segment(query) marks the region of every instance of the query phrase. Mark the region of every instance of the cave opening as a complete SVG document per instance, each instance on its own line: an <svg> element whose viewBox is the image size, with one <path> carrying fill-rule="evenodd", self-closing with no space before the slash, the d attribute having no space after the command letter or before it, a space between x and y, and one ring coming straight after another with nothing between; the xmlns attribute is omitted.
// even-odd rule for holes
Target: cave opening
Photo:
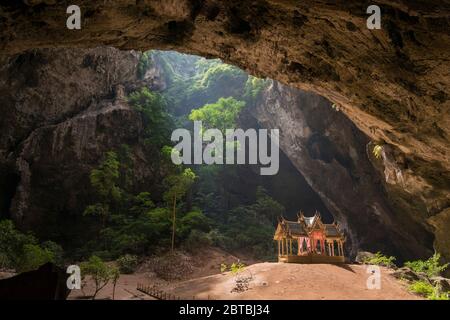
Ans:
<svg viewBox="0 0 450 320"><path fill-rule="evenodd" d="M171 168L160 161L164 154L161 148L170 143L170 132L177 127L191 129L194 118L198 115L208 125L220 127L224 124L244 129L280 129L280 171L274 176L260 176L258 165L213 166L193 165L197 180L192 189L179 204L184 220L209 218L213 225L199 227L200 238L231 250L254 246L249 250L261 257L271 258L269 253L274 251L271 234L279 216L294 220L301 210L308 217L319 211L325 223L339 222L347 236L346 253L353 258L359 250L380 251L402 258L426 256L433 239L413 221L393 218L395 210L387 198L383 178L376 160L367 149L372 141L337 107L321 95L288 86L274 80L255 77L218 59L207 59L174 51L151 50L144 53L102 47L91 49L43 49L15 57L8 62L3 74L9 78L27 62L27 71L34 75L34 82L10 81L5 99L8 104L16 100L15 90L24 89L26 99L20 106L22 114L6 114L11 118L22 119L23 127L11 125L8 129L14 138L8 141L22 163L20 178L12 189L19 190L10 200L13 204L12 218L21 217L21 227L35 232L41 238L59 242L79 256L93 251L103 225L96 217L103 211L102 198L94 186L92 174L107 164L118 163L117 186L130 199L125 203L108 203L112 211L123 210L139 221L139 216L132 213L137 208L133 204L148 201L153 211L164 203L167 191L165 170L170 172ZM248 230L260 232L264 243L263 247L244 238L234 244L228 243L243 226L238 223L240 215L248 216ZM112 221L112 212L108 218L115 233L108 237L103 252L112 247L116 237L130 236L125 227ZM398 229L399 224L406 224L415 238L412 244L404 245L412 236ZM141 252L138 245L131 249L127 243L119 252ZM175 240L180 245L189 240L189 231ZM71 220L70 227L61 230L60 225ZM35 101L36 93L48 99ZM36 118L35 110L40 108L43 112ZM263 212L263 218L256 219L259 211ZM73 62L65 66L67 58ZM83 229L85 237L78 236ZM66 76L69 69L73 76Z"/></svg>
<svg viewBox="0 0 450 320"><path fill-rule="evenodd" d="M369 27L365 1L329 2L181 0L169 1L82 1L77 30L65 25L66 3L61 1L25 0L0 4L0 114L0 233L14 240L0 242L0 268L14 268L20 272L37 268L41 258L66 263L103 260L130 265L153 265L151 271L162 277L180 276L198 260L215 259L215 265L235 262L275 261L276 251L272 238L279 215L293 221L300 209L309 217L319 210L325 222L337 221L346 236L346 255L351 263L368 251L396 257L396 265L442 253L442 261L450 261L450 160L448 153L450 130L449 112L449 59L445 59L450 43L448 6L441 1L381 1L381 18L376 29ZM175 128L192 129L194 119L201 119L210 129L220 127L221 122L244 129L279 130L279 172L272 176L260 176L261 165L172 165L173 143L169 137ZM4 250L4 243L19 243L20 250ZM201 252L203 247L223 250Z"/></svg>

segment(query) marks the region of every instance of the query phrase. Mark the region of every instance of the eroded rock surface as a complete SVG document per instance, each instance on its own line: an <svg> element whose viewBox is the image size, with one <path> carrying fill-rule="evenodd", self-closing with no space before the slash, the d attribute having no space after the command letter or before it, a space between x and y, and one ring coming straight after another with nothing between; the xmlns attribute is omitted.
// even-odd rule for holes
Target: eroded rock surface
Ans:
<svg viewBox="0 0 450 320"><path fill-rule="evenodd" d="M421 256L425 257L431 253L432 238L426 221L418 222L419 218L414 215L410 207L408 211L396 207L392 202L393 197L386 188L383 175L379 173L371 162L370 140L341 112L332 107L330 102L314 93L302 91L273 82L263 94L259 103L253 112L261 125L266 128L280 128L280 147L286 154L312 187L321 197L345 230L348 236L347 243L351 256L355 256L358 249L388 253L396 256L401 260Z"/></svg>
<svg viewBox="0 0 450 320"><path fill-rule="evenodd" d="M449 246L448 218L450 179L449 135L450 131L449 101L450 63L448 56L450 45L449 13L450 5L449 1L388 0L380 1L382 13L382 30L370 30L366 28L366 1L289 1L285 0L231 1L206 0L134 1L79 1L83 16L82 30L70 31L65 28L66 1L4 1L0 7L0 46L2 55L10 56L28 49L54 47L89 48L106 45L124 49L172 49L212 57L219 57L256 75L269 77L290 85L318 93L335 103L344 114L374 142L386 145L381 164L375 163L387 182L384 188L402 217L389 218L383 213L376 219L407 221L411 220L432 230L436 236L436 246L450 259ZM57 118L66 111L47 107L34 112L37 119L43 110L49 110L51 117ZM16 76L28 86L36 85L36 77L32 74L21 77L19 69ZM27 120L19 119L19 130L23 141L29 132ZM1 141L2 145L14 145L14 141L4 142L12 135L8 133ZM18 120L1 118L3 128L9 122ZM11 174L4 181L18 181L17 177ZM388 212L377 207L368 210L372 212ZM26 63L34 63L32 59L25 62L23 73L32 68L26 67ZM1 99L9 94L2 91Z"/></svg>
<svg viewBox="0 0 450 320"><path fill-rule="evenodd" d="M21 228L31 229L39 235L58 238L62 241L76 241L78 231L70 227L74 225L82 226L78 219L83 219L80 214L93 198L89 180L89 172L99 164L108 150L121 150L123 144L128 145L133 165L133 178L136 186L147 186L149 190L155 190L153 181L160 175L150 160L151 156L143 150L142 135L143 126L141 116L127 103L125 94L140 82L136 70L139 59L139 54L108 48L70 50L58 49L28 52L9 59L1 68L0 74L1 110L2 114L0 144L1 215L13 218Z"/></svg>

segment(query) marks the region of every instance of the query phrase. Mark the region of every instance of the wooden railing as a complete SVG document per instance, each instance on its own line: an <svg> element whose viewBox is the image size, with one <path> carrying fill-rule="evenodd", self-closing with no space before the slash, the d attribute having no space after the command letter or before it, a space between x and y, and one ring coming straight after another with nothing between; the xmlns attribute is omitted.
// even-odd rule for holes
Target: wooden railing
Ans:
<svg viewBox="0 0 450 320"><path fill-rule="evenodd" d="M189 298L182 298L179 296L172 294L166 292L162 290L159 290L156 286L152 286L144 285L138 282L137 286L137 290L146 294L158 300L196 300L196 296L193 296ZM208 296L207 300L212 300L209 295Z"/></svg>

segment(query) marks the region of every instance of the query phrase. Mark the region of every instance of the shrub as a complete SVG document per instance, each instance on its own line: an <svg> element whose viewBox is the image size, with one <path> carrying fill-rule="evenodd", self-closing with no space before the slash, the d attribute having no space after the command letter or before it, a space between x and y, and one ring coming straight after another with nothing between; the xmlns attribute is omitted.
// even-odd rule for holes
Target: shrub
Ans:
<svg viewBox="0 0 450 320"><path fill-rule="evenodd" d="M61 246L56 243L52 241L46 241L41 244L42 249L46 250L47 251L51 254L53 258L52 262L59 266L63 266L63 258L64 252Z"/></svg>
<svg viewBox="0 0 450 320"><path fill-rule="evenodd" d="M45 242L39 245L37 240L32 234L24 234L16 229L12 221L8 220L0 221L0 268L14 268L18 272L24 272L34 270L47 262L62 263L62 258L63 252L61 247L55 243L50 241Z"/></svg>
<svg viewBox="0 0 450 320"><path fill-rule="evenodd" d="M378 145L378 144L374 146L372 151L375 157L376 158L378 159L382 157L383 147L382 145Z"/></svg>
<svg viewBox="0 0 450 320"><path fill-rule="evenodd" d="M190 233L184 244L187 250L192 252L199 248L203 248L211 245L212 243L211 239L210 239L206 233L195 229L190 231Z"/></svg>
<svg viewBox="0 0 450 320"><path fill-rule="evenodd" d="M111 280L115 283L118 279L118 273L117 268L108 266L102 259L96 256L91 256L89 260L85 262L81 263L80 268L83 279L86 275L90 275L94 281L95 285L95 291L92 297L94 299L100 290L104 288L109 282Z"/></svg>
<svg viewBox="0 0 450 320"><path fill-rule="evenodd" d="M404 264L405 266L410 268L411 269L416 273L421 272L425 273L428 277L438 276L447 268L449 264L448 263L443 265L440 264L440 259L441 257L439 253L435 253L433 256L428 259L424 261L423 260L409 261Z"/></svg>
<svg viewBox="0 0 450 320"><path fill-rule="evenodd" d="M11 262L6 254L2 252L0 252L0 269L6 269L11 267Z"/></svg>
<svg viewBox="0 0 450 320"><path fill-rule="evenodd" d="M412 283L409 287L409 289L413 292L425 297L430 300L448 300L450 299L449 294L448 292L442 292L439 287L431 285L429 282L421 280Z"/></svg>
<svg viewBox="0 0 450 320"><path fill-rule="evenodd" d="M210 221L202 212L198 211L192 211L185 214L180 220L179 225L179 229L178 231L182 237L189 237L194 230L204 232L210 232ZM196 237L200 234L195 234Z"/></svg>
<svg viewBox="0 0 450 320"><path fill-rule="evenodd" d="M139 60L137 71L138 73L138 77L141 79L143 79L147 71L152 65L152 55L151 51L148 51L143 53Z"/></svg>
<svg viewBox="0 0 450 320"><path fill-rule="evenodd" d="M381 253L382 252L378 252L372 257L367 257L362 261L366 264L377 265L389 267L393 267L395 266L394 262L396 258L392 256L386 256Z"/></svg>
<svg viewBox="0 0 450 320"><path fill-rule="evenodd" d="M48 262L54 262L54 255L50 250L41 248L40 246L33 244L26 244L23 249L23 253L16 267L16 271L20 272L24 272L34 270L38 268L42 265Z"/></svg>
<svg viewBox="0 0 450 320"><path fill-rule="evenodd" d="M232 274L237 274L244 270L245 266L246 265L240 262L237 263L233 263L230 267L230 270Z"/></svg>
<svg viewBox="0 0 450 320"><path fill-rule="evenodd" d="M414 281L409 287L409 289L413 292L425 297L427 297L433 294L435 288L429 283L425 281L421 280L417 281Z"/></svg>
<svg viewBox="0 0 450 320"><path fill-rule="evenodd" d="M222 263L220 267L221 274L222 273L223 273L227 271L227 265L223 263Z"/></svg>
<svg viewBox="0 0 450 320"><path fill-rule="evenodd" d="M450 297L448 292L443 293L439 293L436 289L431 295L427 297L430 300L450 300Z"/></svg>
<svg viewBox="0 0 450 320"><path fill-rule="evenodd" d="M28 234L24 234L17 230L11 220L4 220L0 222L0 252L3 257L1 258L2 262L1 263L3 268L16 268L20 262L23 254L24 246L28 244L37 244L36 238Z"/></svg>
<svg viewBox="0 0 450 320"><path fill-rule="evenodd" d="M122 256L117 259L117 262L120 272L126 274L130 274L134 272L138 264L138 260L136 255L131 255L127 254L123 256Z"/></svg>

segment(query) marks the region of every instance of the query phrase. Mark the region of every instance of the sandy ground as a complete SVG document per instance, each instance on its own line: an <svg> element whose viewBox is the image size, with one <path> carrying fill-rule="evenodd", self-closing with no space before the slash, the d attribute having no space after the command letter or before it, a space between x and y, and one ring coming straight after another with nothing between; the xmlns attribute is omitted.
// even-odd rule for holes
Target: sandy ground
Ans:
<svg viewBox="0 0 450 320"><path fill-rule="evenodd" d="M368 290L366 283L369 275L365 266L359 265L300 264L268 263L260 263L249 266L243 273L253 277L248 290L243 292L231 292L235 285L236 276L230 273L215 275L191 280L171 285L166 291L182 298L192 299L194 295L196 299L259 299L320 300L336 299L341 300L353 299L364 300L402 300L419 299L419 297L407 291L405 284L392 277L389 269L381 268L381 289Z"/></svg>
<svg viewBox="0 0 450 320"><path fill-rule="evenodd" d="M153 298L137 290L137 284L140 283L149 286L156 286L161 290L165 290L175 283L179 283L181 281L166 281L158 277L148 269L144 262L138 269L136 273L129 275L122 274L119 279L116 287L114 299L119 300L153 300ZM192 271L187 277L187 279L194 279L216 274L220 274L220 268L222 263L229 265L238 261L243 262L246 266L257 262L257 261L242 257L232 255L218 248L211 247L200 250L191 256L192 266ZM69 296L69 299L89 299L95 291L95 284L88 276L83 290L73 290ZM111 300L112 296L113 288L112 284L109 284L97 294L96 299L100 300L105 299Z"/></svg>
<svg viewBox="0 0 450 320"><path fill-rule="evenodd" d="M392 277L389 269L381 268L381 288L369 290L366 285L369 274L366 273L366 267L361 265L344 265L312 264L308 265L275 263L258 263L245 268L241 275L253 277L249 284L249 289L243 292L232 292L236 282L236 276L229 272L202 277L190 280L163 284L159 283L159 289L183 299L226 299L237 300L254 299L258 300L273 299L298 300L327 300L331 299L344 300L350 299L363 300L404 300L421 299L416 295L408 292L405 284ZM122 275L116 287L115 299L120 300L128 299L137 300L152 300L153 298L136 290L137 283L142 283L150 286L156 283L149 274ZM112 285L108 285L98 294L97 299L112 299ZM80 291L73 291L69 299L87 299ZM93 283L89 282L84 291L88 297L93 291Z"/></svg>
<svg viewBox="0 0 450 320"><path fill-rule="evenodd" d="M115 295L114 300L154 300L153 298L141 292L136 289L138 283L148 283L149 279L148 275L144 274L134 274L130 275L121 275L116 285ZM87 284L82 290L72 290L68 298L70 300L85 299L89 299L93 294L95 290L95 286L92 280L88 279ZM110 283L99 292L96 297L96 300L112 300L113 287Z"/></svg>

